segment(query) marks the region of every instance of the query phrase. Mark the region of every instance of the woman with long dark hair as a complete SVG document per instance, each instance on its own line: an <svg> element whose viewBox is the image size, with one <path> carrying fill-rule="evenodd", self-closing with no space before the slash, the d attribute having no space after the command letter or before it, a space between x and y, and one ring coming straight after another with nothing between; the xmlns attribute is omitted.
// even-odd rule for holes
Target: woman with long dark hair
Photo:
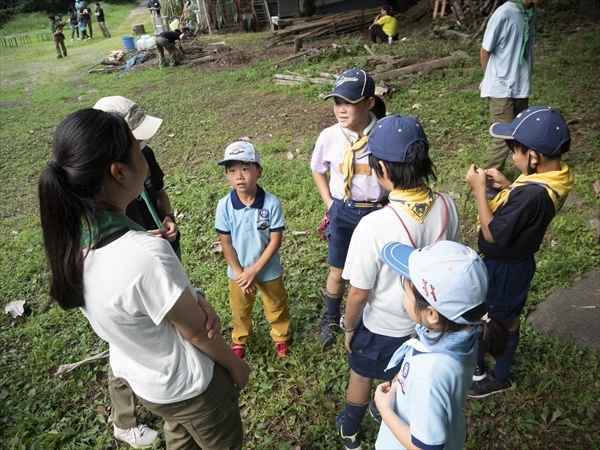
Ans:
<svg viewBox="0 0 600 450"><path fill-rule="evenodd" d="M126 121L118 114L91 109L84 109L71 114L58 127L53 138L53 160L42 171L39 181L40 212L45 247L52 273L50 294L63 309L80 308L97 334L110 344L110 367L116 376L125 379L146 408L163 417L167 448L241 449L243 435L236 392L247 384L250 370L247 364L233 353L220 334L220 324L213 309L203 297L195 292L180 262L167 241L153 236L125 216L125 207L141 193L148 174L148 166ZM91 135L102 136L102 139L81 139Z"/></svg>

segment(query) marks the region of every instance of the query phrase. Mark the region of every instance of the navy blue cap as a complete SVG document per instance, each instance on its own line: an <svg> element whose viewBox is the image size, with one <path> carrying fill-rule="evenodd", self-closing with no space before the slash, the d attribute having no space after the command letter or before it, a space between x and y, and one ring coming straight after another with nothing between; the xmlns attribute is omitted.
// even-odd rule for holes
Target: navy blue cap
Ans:
<svg viewBox="0 0 600 450"><path fill-rule="evenodd" d="M427 138L420 122L412 117L395 114L380 119L375 125L368 138L368 144L361 156L372 154L381 160L392 162L398 162L402 163L407 162L406 155L409 147L414 143L418 141L422 141L428 146Z"/></svg>
<svg viewBox="0 0 600 450"><path fill-rule="evenodd" d="M567 124L563 116L557 111L550 107L534 106L518 114L511 123L498 123L491 125L489 132L492 137L508 140L516 140L534 151L550 156L558 154L563 144L570 139L570 132Z"/></svg>
<svg viewBox="0 0 600 450"><path fill-rule="evenodd" d="M371 76L363 70L357 69L352 69L344 72L336 80L333 91L324 98L339 97L352 104L358 103L367 98L373 97L375 94L375 83Z"/></svg>

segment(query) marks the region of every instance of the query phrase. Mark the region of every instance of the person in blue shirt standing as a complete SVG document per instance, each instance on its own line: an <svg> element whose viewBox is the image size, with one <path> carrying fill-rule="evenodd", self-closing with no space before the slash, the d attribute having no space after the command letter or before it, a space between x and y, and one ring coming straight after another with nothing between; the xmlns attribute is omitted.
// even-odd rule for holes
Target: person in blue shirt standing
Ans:
<svg viewBox="0 0 600 450"><path fill-rule="evenodd" d="M276 197L262 189L256 182L263 175L258 152L252 144L242 141L231 143L227 148L224 159L218 165L225 166L228 179L233 190L218 202L215 221L215 229L219 235L224 256L227 261L233 326L232 339L232 349L242 359L245 355L245 346L252 336L252 311L257 289L261 292L265 315L271 327L271 336L276 345L276 356L285 358L290 352L290 344L292 336L290 315L287 304L287 295L283 282L283 269L281 265L279 252L284 224L281 204Z"/></svg>
<svg viewBox="0 0 600 450"><path fill-rule="evenodd" d="M487 25L480 51L481 65L485 75L480 85L480 97L489 99L489 107L492 123L510 123L517 115L528 107L528 99L531 94L531 87L537 19L537 6L544 0L513 0L505 3L494 12ZM510 151L503 139L494 139L484 161L484 169L495 169L502 171ZM499 191L488 185L486 190L488 199L492 199Z"/></svg>
<svg viewBox="0 0 600 450"><path fill-rule="evenodd" d="M504 353L508 342L507 332L501 321L488 317L485 306L488 278L486 266L475 251L459 243L451 241L439 241L426 247L418 249L396 242L387 243L381 252L382 261L399 275L404 292L403 302L407 314L417 323L415 327L416 337L405 342L390 359L388 370L400 364L400 371L392 381L379 384L375 394L375 399L382 421L375 448L385 450L416 448L435 450L463 448L466 438L466 423L463 412L476 362L479 332L489 344L488 351L496 356Z"/></svg>

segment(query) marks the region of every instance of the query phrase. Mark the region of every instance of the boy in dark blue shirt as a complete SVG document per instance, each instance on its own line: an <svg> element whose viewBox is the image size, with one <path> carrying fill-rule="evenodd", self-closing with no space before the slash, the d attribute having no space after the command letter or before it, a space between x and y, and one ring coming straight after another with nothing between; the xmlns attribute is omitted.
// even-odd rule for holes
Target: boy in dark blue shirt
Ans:
<svg viewBox="0 0 600 450"><path fill-rule="evenodd" d="M477 365L473 383L468 395L474 398L480 398L515 387L509 378L510 370L519 340L520 314L524 306L535 270L534 255L539 249L545 233L552 219L562 206L573 186L574 178L568 166L561 162L561 156L570 149L570 132L562 115L552 108L539 106L527 109L521 113L510 123L495 123L490 129L490 134L496 138L505 139L512 153L513 161L522 173L512 184L496 169L479 169L472 165L465 178L473 190L477 203L480 224L478 246L489 273L489 287L485 305L489 316L501 319L509 330L509 345L505 354L497 359L493 371L487 374L484 363L485 348L480 339ZM486 185L501 190L488 205L486 196Z"/></svg>

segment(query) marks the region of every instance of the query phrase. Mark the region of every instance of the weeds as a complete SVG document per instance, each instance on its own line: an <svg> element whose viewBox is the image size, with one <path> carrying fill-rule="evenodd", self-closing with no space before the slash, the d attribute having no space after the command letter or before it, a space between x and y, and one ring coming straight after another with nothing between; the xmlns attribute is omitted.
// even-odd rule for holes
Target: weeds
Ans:
<svg viewBox="0 0 600 450"><path fill-rule="evenodd" d="M261 185L282 199L287 229L281 250L295 339L290 358L277 360L259 300L255 311L255 334L249 346L247 359L253 369L250 382L240 399L246 435L245 449L288 449L299 442L316 449L338 449L333 422L343 406L349 372L342 342L324 354L316 343L316 327L323 308L322 292L327 274L326 247L315 232L325 210L311 178L308 160L319 131L335 122L330 103L318 99L328 86L274 86L271 81L276 70L250 60L246 68L205 74L189 66L168 70L149 69L124 76L87 74L87 69L120 45L118 38L67 43L70 56L56 63L52 42L3 49L0 120L2 203L0 207L0 295L3 304L16 299L27 300L28 314L15 320L4 314L0 319L0 429L0 447L14 449L129 448L114 441L104 410L109 406L105 362L88 365L63 375L53 376L58 365L79 360L108 348L95 335L80 312L60 310L47 296L48 276L39 227L36 184L42 166L51 159L50 148L54 128L70 112L93 105L102 96L121 95L134 99L150 114L164 119L161 131L149 142L166 174L166 189L180 217L184 266L193 281L203 286L221 318L226 337L232 328L223 255L208 250L217 237L213 227L216 202L230 190L222 169L216 165L227 144L246 136L262 151L264 170ZM537 259L538 266L526 312L547 295L600 264L596 237L587 222L597 216L598 204L591 184L598 178L600 81L598 71L600 40L596 29L581 27L576 33L548 30L539 35L532 104L549 104L561 110L572 122L573 146L565 158L577 174L571 203L567 203L551 225ZM514 366L517 389L500 396L467 402L468 449L543 448L600 449L598 355L574 345L556 342L532 330L525 322ZM472 56L463 65L476 68L469 75L440 77L422 75L390 80L391 97L386 100L388 112L416 115L425 127L438 175L436 187L452 193L461 211L463 241L475 245L475 204L463 179L469 164L481 163L489 145L487 108L477 89L481 76L475 43L430 39L428 30L416 30L395 46L374 46L376 54L429 58L447 56L460 48ZM328 49L320 58L288 67L295 72L310 75L363 66L371 71L359 36L339 40L343 50ZM264 48L263 33L199 37L199 45L221 39L247 55ZM131 6L104 5L108 27L115 36L129 34L131 24L140 20L128 16ZM46 28L47 19L28 18L5 25L1 34L25 32ZM372 448L378 427L366 416L363 426L365 448ZM161 419L142 409L141 422L160 429Z"/></svg>

